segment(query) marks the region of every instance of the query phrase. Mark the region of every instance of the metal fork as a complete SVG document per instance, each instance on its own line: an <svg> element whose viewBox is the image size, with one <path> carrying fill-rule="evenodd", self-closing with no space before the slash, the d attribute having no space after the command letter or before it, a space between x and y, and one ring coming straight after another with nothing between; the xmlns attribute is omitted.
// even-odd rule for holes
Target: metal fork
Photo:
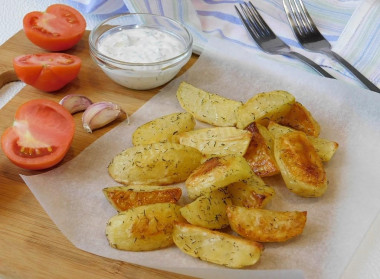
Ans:
<svg viewBox="0 0 380 279"><path fill-rule="evenodd" d="M256 42L259 47L264 51L271 54L277 54L295 58L310 66L319 73L324 76L330 78L334 78L317 64L311 60L304 56L298 53L291 50L289 46L280 39L275 34L265 22L251 2L247 2L249 3L245 2L239 4L241 13L235 4L235 8L239 16L247 30L251 36Z"/></svg>
<svg viewBox="0 0 380 279"><path fill-rule="evenodd" d="M319 31L306 9L302 1L303 0L283 0L284 8L289 22L295 35L300 43L305 49L316 52L322 53L329 57L338 61L353 75L369 89L380 93L380 89L377 87L356 69L347 61L336 53L331 50L331 45L323 36Z"/></svg>

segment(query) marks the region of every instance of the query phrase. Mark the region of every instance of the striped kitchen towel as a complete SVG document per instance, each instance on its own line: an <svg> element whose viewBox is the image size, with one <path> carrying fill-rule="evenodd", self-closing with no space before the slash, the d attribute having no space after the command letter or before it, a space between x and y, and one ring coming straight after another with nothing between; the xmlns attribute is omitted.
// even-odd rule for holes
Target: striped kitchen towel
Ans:
<svg viewBox="0 0 380 279"><path fill-rule="evenodd" d="M378 86L380 86L380 0L304 0L305 5L321 32L332 45L334 50L346 59ZM235 11L234 5L244 2L239 0L114 0L110 1L104 0L70 0L77 3L84 13L99 14L111 14L120 13L126 10L130 12L146 12L164 15L177 19L185 25L193 35L196 52L200 52L205 45L209 36L216 36L248 48L259 55L268 56L261 52L246 31ZM281 0L251 0L275 33L296 51L303 54L329 70L334 75L360 85L341 65L321 54L309 52L303 49L296 40L291 30L286 17ZM312 72L314 71L297 61L279 56L270 56L278 61Z"/></svg>

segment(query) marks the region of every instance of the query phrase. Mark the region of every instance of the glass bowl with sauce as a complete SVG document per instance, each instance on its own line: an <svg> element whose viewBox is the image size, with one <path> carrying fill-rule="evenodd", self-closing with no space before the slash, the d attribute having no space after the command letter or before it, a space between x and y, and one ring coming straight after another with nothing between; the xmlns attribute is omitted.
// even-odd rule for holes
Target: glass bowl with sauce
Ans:
<svg viewBox="0 0 380 279"><path fill-rule="evenodd" d="M91 31L89 38L90 53L93 59L108 77L117 83L131 89L144 90L151 89L162 85L173 79L182 67L187 63L191 56L193 40L191 35L187 29L180 23L167 17L152 14L136 13L131 13L114 16L102 22Z"/></svg>

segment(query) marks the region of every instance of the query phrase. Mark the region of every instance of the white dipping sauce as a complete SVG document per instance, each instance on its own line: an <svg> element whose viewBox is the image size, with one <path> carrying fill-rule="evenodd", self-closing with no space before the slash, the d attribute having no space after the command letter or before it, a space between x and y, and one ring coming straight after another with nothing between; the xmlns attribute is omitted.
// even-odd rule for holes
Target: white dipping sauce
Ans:
<svg viewBox="0 0 380 279"><path fill-rule="evenodd" d="M137 63L149 63L163 61L177 56L184 52L185 48L184 43L182 42L176 37L170 34L156 29L148 28L138 28L136 29L124 29L109 35L103 38L99 41L98 50L102 53L110 57L124 62Z"/></svg>
<svg viewBox="0 0 380 279"><path fill-rule="evenodd" d="M150 65L145 65L123 64L110 61L100 66L105 73L114 81L129 88L141 90L149 89L157 87L171 80L187 62L191 55L191 49L186 52L186 42L175 35L152 28L141 27L134 29L114 29L106 32L98 39L97 48L100 53L116 60L131 63L149 63L160 62L180 56L180 58L166 62Z"/></svg>

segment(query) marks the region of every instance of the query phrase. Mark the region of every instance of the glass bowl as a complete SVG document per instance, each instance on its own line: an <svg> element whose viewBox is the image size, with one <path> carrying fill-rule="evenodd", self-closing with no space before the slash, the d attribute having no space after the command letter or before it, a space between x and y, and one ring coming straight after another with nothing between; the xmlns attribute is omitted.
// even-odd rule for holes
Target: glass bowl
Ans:
<svg viewBox="0 0 380 279"><path fill-rule="evenodd" d="M187 29L180 23L167 17L152 14L142 13L131 13L114 16L98 24L91 32L89 38L90 53L92 58L108 77L117 83L131 89L144 90L151 89L162 85L173 79L182 67L187 63L191 56L193 40L191 35ZM143 34L158 33L157 37L161 40L162 36L168 36L182 47L176 49L174 56L161 58L155 57L156 61L148 60L141 62L132 61L132 58L119 57L132 52L124 49L112 47L113 53L105 52L103 47L108 36L108 41L118 41L117 47L128 44L133 45L133 40L127 42L119 38L129 36L121 33L133 29L135 29L131 32L139 32L146 37L151 36ZM158 41L157 46L148 41L142 46L136 47L137 50L148 52L148 54L160 53L162 46L166 40Z"/></svg>

